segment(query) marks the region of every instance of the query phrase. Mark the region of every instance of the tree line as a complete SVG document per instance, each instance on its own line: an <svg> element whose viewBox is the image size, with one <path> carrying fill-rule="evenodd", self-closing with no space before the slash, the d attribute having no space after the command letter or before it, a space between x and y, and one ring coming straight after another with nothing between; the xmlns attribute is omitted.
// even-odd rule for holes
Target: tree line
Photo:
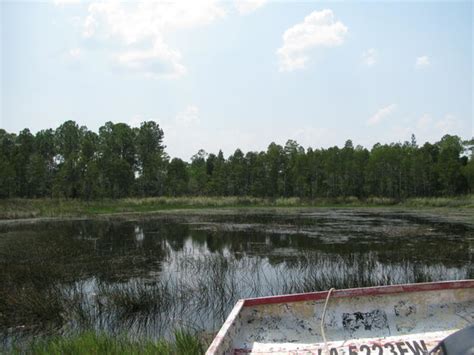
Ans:
<svg viewBox="0 0 474 355"><path fill-rule="evenodd" d="M216 155L200 150L187 162L177 158L170 159L165 151L163 131L155 121L143 122L139 128L133 128L123 123L106 122L97 133L68 120L55 130L49 129L32 134L28 128L16 134L0 129L0 198L20 197L25 198L51 197L89 199L158 196L204 195L215 196L298 197L310 199L354 196L360 198L375 196L399 199L416 197L466 194L474 192L474 139L465 142L458 136L446 135L437 142L418 145L413 135L410 142L385 144L376 144L369 150L348 140L342 148L336 146L325 149L304 148L291 139L283 146L271 142L266 151L245 153L238 149L226 158L220 150Z"/></svg>

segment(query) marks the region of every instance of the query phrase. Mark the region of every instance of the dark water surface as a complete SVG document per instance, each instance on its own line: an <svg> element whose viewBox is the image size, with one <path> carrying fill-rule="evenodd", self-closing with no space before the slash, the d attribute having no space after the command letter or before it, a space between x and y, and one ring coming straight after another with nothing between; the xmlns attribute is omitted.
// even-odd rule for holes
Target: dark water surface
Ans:
<svg viewBox="0 0 474 355"><path fill-rule="evenodd" d="M174 216L132 221L102 221L59 222L0 228L0 334L3 347L8 347L27 335L62 334L90 328L116 333L126 333L133 337L159 337L168 335L171 330L179 328L211 333L219 328L234 304L239 298L340 288L441 280L473 278L474 229L462 224L439 223L401 214L356 212L345 210L322 210L314 212L254 214Z"/></svg>

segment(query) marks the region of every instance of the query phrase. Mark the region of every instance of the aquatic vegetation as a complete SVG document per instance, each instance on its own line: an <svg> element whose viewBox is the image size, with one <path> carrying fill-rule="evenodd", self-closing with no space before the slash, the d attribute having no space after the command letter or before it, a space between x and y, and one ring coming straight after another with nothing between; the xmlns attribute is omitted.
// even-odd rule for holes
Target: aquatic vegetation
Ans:
<svg viewBox="0 0 474 355"><path fill-rule="evenodd" d="M474 208L474 195L466 195L464 196L459 196L455 198L451 197L442 197L420 198L411 198L406 201L406 205L412 207L441 207L456 208L463 207Z"/></svg>
<svg viewBox="0 0 474 355"><path fill-rule="evenodd" d="M204 346L199 338L181 330L176 331L174 339L170 341L162 340L157 341L147 340L132 340L123 335L119 335L115 336L104 333L89 330L76 335L61 337L51 337L44 340L37 340L23 346L23 348L16 348L12 350L12 354L32 353L40 355L58 355L119 354L134 354L175 355L199 355L204 354Z"/></svg>
<svg viewBox="0 0 474 355"><path fill-rule="evenodd" d="M79 217L113 214L155 212L184 209L232 208L283 207L329 207L333 206L344 207L395 207L428 208L474 208L474 195L467 195L448 197L433 197L398 199L383 197L371 196L361 199L353 196L325 198L320 197L313 199L295 197L263 198L244 196L223 196L219 197L205 196L159 197L112 199L104 199L91 201L56 199L0 199L0 219L16 219L50 217Z"/></svg>
<svg viewBox="0 0 474 355"><path fill-rule="evenodd" d="M209 334L218 329L237 300L242 298L343 288L454 279L472 278L472 250L468 248L473 230L462 224L441 223L402 214L341 211L328 210L286 214L249 214L192 216L140 221L88 221L53 223L4 229L0 234L0 341L5 350L16 344L28 342L31 336L65 336L90 331L111 336L126 332L131 339L148 339L155 342L174 337L173 329L185 329L192 334L205 332ZM181 341L186 342L188 338L183 335Z"/></svg>

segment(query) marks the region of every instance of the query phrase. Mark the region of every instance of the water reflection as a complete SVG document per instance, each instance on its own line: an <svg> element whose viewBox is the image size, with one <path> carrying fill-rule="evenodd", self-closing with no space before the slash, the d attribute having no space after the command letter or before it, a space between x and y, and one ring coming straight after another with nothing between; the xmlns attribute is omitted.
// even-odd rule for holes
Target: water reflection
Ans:
<svg viewBox="0 0 474 355"><path fill-rule="evenodd" d="M5 347L22 334L71 332L81 328L94 328L118 333L126 331L133 336L161 337L177 326L211 332L218 329L236 300L240 298L337 288L438 280L472 278L473 231L464 225L436 223L400 215L356 213L340 211L286 215L238 214L232 216L174 217L143 221L89 221L54 223L0 230L0 330Z"/></svg>

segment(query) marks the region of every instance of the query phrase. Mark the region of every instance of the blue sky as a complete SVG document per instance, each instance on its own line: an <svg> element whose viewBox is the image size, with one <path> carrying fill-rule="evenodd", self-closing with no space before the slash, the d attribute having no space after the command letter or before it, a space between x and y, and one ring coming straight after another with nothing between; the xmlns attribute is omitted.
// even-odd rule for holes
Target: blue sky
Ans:
<svg viewBox="0 0 474 355"><path fill-rule="evenodd" d="M447 133L469 138L473 136L473 6L471 2L274 2L267 0L217 2L213 1L147 2L84 2L58 0L49 2L1 2L1 127L13 133L27 127L34 131L55 127L69 118L96 131L105 121L124 122L137 126L142 120L155 120L163 127L168 154L188 160L200 148L216 153L220 147L227 156L238 147L244 150L264 150L272 140L282 145L289 139L295 139L305 147L325 147L344 144L346 139L370 148L374 144L409 140L413 132L420 143L437 140Z"/></svg>

